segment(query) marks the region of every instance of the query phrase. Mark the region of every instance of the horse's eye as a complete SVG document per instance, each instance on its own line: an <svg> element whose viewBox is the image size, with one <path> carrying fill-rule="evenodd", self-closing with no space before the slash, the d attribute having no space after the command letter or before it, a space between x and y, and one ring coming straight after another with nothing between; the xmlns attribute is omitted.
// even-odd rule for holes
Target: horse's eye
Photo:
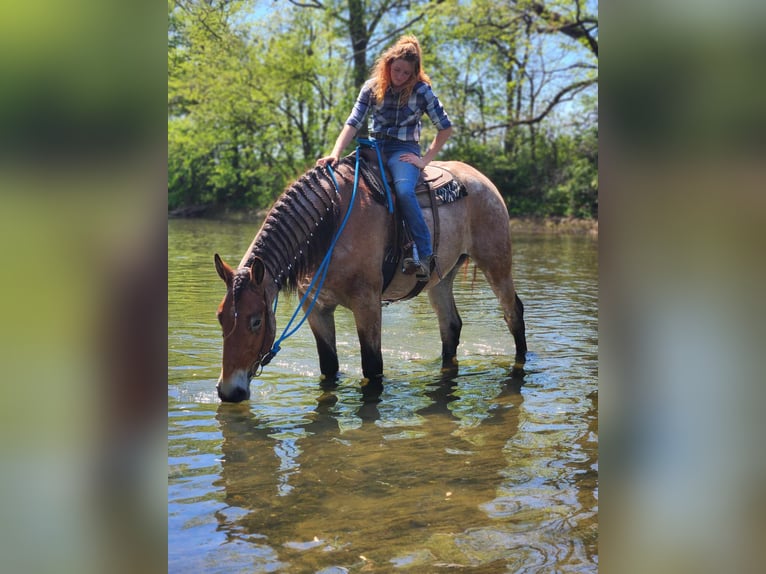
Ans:
<svg viewBox="0 0 766 574"><path fill-rule="evenodd" d="M250 317L250 330L253 332L257 331L260 327L262 323L262 319L261 315L254 315Z"/></svg>

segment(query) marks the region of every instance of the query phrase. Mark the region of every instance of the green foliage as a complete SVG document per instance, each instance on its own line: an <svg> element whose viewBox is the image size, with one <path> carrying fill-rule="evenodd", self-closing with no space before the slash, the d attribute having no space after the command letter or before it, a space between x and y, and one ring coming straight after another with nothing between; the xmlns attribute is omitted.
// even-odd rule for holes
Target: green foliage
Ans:
<svg viewBox="0 0 766 574"><path fill-rule="evenodd" d="M312 7L280 2L278 9L262 0L234 1L168 0L168 209L202 205L225 210L267 208L288 184L330 150L358 94L354 83L355 65L347 22L352 4L334 0ZM362 15L371 36L367 54L368 64L403 30L418 35L425 49L424 64L454 124L456 132L439 158L470 162L494 181L506 200L511 215L597 217L597 142L595 97L568 104L571 111L529 123L525 119L538 115L562 86L593 76L593 58L585 54L576 66L572 54L584 54L576 41L544 42L549 27L532 26L525 4L486 0L432 2L417 0L392 4L389 10ZM550 0L545 5L567 18L564 4ZM423 146L434 135L428 119L424 118ZM584 70L584 76L572 77L573 70ZM567 65L555 68L564 57Z"/></svg>
<svg viewBox="0 0 766 574"><path fill-rule="evenodd" d="M582 136L571 136L561 135L550 139L538 140L534 145L529 137L523 138L515 153L511 156L504 153L501 144L485 145L476 141L452 148L444 154L445 158L469 163L484 173L497 187L506 202L510 216L573 217L590 219L598 217L598 185L597 138L594 130Z"/></svg>

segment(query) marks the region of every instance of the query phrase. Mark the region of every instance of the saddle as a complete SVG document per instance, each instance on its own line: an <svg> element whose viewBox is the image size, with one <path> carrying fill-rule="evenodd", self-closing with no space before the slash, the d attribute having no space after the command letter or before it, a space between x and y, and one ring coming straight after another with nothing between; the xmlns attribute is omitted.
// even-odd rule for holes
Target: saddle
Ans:
<svg viewBox="0 0 766 574"><path fill-rule="evenodd" d="M458 200L467 195L465 187L448 169L428 164L421 173L415 189L416 196L421 208L429 208L434 210L434 219L438 218L438 207ZM375 149L367 147L360 147L360 170L376 200L382 204L387 205L387 199L383 179L388 183L389 189L393 190L394 186L392 176L384 164L384 173L381 173L379 160Z"/></svg>
<svg viewBox="0 0 766 574"><path fill-rule="evenodd" d="M385 189L384 177L390 191L390 196L395 208L394 215L396 222L392 236L388 238L383 265L384 291L393 278L400 261L412 253L413 240L401 214L396 207L393 179L385 164L382 172L377 150L370 147L360 146L355 153L360 153L360 171L375 200L384 205L388 204L389 199ZM437 254L440 235L439 210L440 205L452 203L468 195L465 187L448 169L428 164L422 172L415 189L416 196L421 209L431 209L433 220L433 251ZM413 291L403 299L408 299L418 294L426 284L419 281ZM413 270L401 269L404 274L413 274ZM436 271L441 276L437 262Z"/></svg>

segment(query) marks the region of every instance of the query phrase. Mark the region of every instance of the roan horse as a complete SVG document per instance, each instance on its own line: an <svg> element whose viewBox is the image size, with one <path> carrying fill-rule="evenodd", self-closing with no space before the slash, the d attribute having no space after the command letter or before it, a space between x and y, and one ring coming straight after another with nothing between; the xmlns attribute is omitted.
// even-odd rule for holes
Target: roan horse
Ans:
<svg viewBox="0 0 766 574"><path fill-rule="evenodd" d="M330 247L334 245L325 280L307 319L316 341L322 380L336 380L339 371L334 315L338 304L352 311L361 347L363 382L383 380L383 364L381 348L382 302L404 299L416 292L417 277L398 270L386 280L382 271L387 248L399 225L384 203L377 200L369 179L360 176L353 206L342 232L333 243L351 202L355 173L353 155L342 159L331 174L326 168L313 168L291 185L276 201L236 270L215 254L215 265L228 290L216 313L224 335L222 369L216 388L222 401L239 402L250 397L250 381L273 356L276 324L273 306L279 290L304 293ZM462 324L453 295L453 282L461 264L470 256L485 276L503 308L505 320L515 342L515 368L524 364L527 351L522 303L516 294L511 273L511 238L507 207L495 186L481 172L462 162L431 162L434 166L450 173L465 188L465 198L438 207L439 237L435 235L432 208L422 209L434 237L437 266L424 288L437 315L442 345L442 369L456 369L456 355ZM309 300L303 302L304 312L309 308Z"/></svg>

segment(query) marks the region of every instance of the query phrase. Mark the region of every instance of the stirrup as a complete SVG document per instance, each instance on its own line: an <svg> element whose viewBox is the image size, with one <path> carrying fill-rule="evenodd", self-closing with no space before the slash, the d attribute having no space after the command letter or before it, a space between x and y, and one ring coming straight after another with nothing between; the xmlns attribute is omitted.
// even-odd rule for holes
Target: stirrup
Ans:
<svg viewBox="0 0 766 574"><path fill-rule="evenodd" d="M431 269L431 264L434 258L434 255L429 255L423 260L417 262L418 269L416 271L416 278L420 281L427 281L430 279Z"/></svg>
<svg viewBox="0 0 766 574"><path fill-rule="evenodd" d="M402 272L409 274L415 273L419 270L420 266L420 261L415 259L411 257L407 257L402 260Z"/></svg>

